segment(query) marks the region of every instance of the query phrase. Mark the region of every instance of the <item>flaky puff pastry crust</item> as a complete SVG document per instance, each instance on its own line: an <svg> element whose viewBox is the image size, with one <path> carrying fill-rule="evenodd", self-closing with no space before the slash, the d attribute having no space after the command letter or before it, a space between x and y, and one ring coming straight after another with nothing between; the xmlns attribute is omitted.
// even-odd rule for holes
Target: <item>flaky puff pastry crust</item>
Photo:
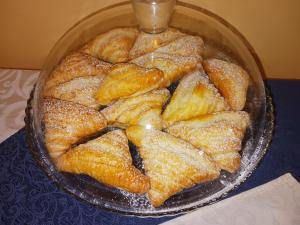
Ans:
<svg viewBox="0 0 300 225"><path fill-rule="evenodd" d="M198 69L185 76L180 82L175 91L170 101L162 115L164 121L169 125L177 121L186 120L196 116L207 114L214 112L221 111L228 109L228 107L223 97L219 94L217 89L211 84L210 84L208 79L202 71L201 73L201 67Z"/></svg>
<svg viewBox="0 0 300 225"><path fill-rule="evenodd" d="M107 122L104 116L99 112L95 110L76 103L55 99L48 98L44 98L42 104L42 108L45 140L45 144L48 150L50 157L55 160L58 158L70 148L72 144L74 144L82 138L92 134L106 127L107 126Z"/></svg>
<svg viewBox="0 0 300 225"><path fill-rule="evenodd" d="M104 76L86 76L82 77L78 77L66 82L53 87L49 89L45 95L45 96L73 102L81 104L85 106L97 109L101 105L96 102L95 95L100 86L101 82L104 78Z"/></svg>
<svg viewBox="0 0 300 225"><path fill-rule="evenodd" d="M159 87L163 80L163 72L157 69L147 69L136 65L131 63L121 63L113 66L110 71L102 82L97 92L96 97L98 103L102 105L106 105L112 102L121 98L125 98L131 96L135 96L155 89Z"/></svg>
<svg viewBox="0 0 300 225"><path fill-rule="evenodd" d="M203 40L199 37L187 35L174 41L163 47L159 48L153 52L142 56L131 61L136 64L148 68L158 68L164 72L164 81L161 87L166 87L183 77L187 73L196 68L198 63L202 60L201 55L203 51Z"/></svg>
<svg viewBox="0 0 300 225"><path fill-rule="evenodd" d="M126 129L127 138L137 146L138 146L138 150L142 158L146 174L150 179L150 189L148 192L148 196L150 201L153 206L158 207L164 203L167 199L186 188L192 187L196 184L214 179L219 176L219 169L202 150L197 149L187 142L171 135L154 129L146 129L140 126L134 126Z"/></svg>
<svg viewBox="0 0 300 225"><path fill-rule="evenodd" d="M140 32L138 35L136 40L132 48L129 53L130 60L131 59L133 59L148 53L152 52L161 47L173 41L178 38L185 36L186 35L177 30L172 28L168 28L167 30L161 33L157 34L149 34L144 32Z"/></svg>
<svg viewBox="0 0 300 225"><path fill-rule="evenodd" d="M109 62L114 63L127 62L129 59L129 52L133 45L138 34L138 30L134 28L116 28L104 33L99 35L83 47L82 51L100 59Z"/></svg>
<svg viewBox="0 0 300 225"><path fill-rule="evenodd" d="M249 83L249 76L247 72L239 66L235 64L221 60L217 59L208 59L203 62L204 68L208 75L210 79L214 84L220 91L229 105L232 110L243 110L246 100L247 90Z"/></svg>
<svg viewBox="0 0 300 225"><path fill-rule="evenodd" d="M177 122L165 130L172 135L173 135L189 142L194 146L203 150L215 161L220 168L234 173L240 166L240 156L238 152L241 150L241 145L246 128L250 125L250 121L248 113L243 111L239 111L235 112L231 111L221 112L195 117L189 120Z"/></svg>
<svg viewBox="0 0 300 225"><path fill-rule="evenodd" d="M133 165L131 156L129 150L127 137L122 130L114 130L86 143L71 149L57 160L57 166L59 170L79 174L86 174L107 185L123 189L130 192L137 193L143 193L147 192L150 186L149 183L149 178L144 175L137 169Z"/></svg>
<svg viewBox="0 0 300 225"><path fill-rule="evenodd" d="M157 89L140 95L118 100L114 103L101 111L107 119L110 124L124 128L135 125L140 125L144 127L152 127L156 129L162 129L163 122L161 116L162 107L170 97L170 92L166 89Z"/></svg>
<svg viewBox="0 0 300 225"><path fill-rule="evenodd" d="M101 61L85 53L75 52L65 57L62 61L53 71L49 76L46 81L45 87L44 94L47 95L48 90L53 87L78 77L89 76L95 76L93 75L103 76L107 73L111 66L111 64Z"/></svg>

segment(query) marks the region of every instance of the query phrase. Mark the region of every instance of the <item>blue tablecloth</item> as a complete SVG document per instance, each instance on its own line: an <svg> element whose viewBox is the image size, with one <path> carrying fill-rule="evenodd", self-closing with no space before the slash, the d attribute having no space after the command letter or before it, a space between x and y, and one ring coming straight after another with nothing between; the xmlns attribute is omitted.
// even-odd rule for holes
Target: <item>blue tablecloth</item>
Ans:
<svg viewBox="0 0 300 225"><path fill-rule="evenodd" d="M70 224L86 225L91 224L132 224L155 225L172 218L173 217L152 218L142 219L144 218L129 217L107 212L80 202L62 191L53 184L44 174L33 159L28 150L24 138L25 134L24 129L22 129L0 145L0 224L40 224L44 225L53 224L61 224L65 225ZM236 190L229 195L231 196L267 182L278 177L283 174L289 172L299 181L300 177L300 118L299 114L300 110L300 81L293 81L277 80L267 82L273 96L276 113L276 123L275 132L271 146L268 152L256 170L249 179Z"/></svg>

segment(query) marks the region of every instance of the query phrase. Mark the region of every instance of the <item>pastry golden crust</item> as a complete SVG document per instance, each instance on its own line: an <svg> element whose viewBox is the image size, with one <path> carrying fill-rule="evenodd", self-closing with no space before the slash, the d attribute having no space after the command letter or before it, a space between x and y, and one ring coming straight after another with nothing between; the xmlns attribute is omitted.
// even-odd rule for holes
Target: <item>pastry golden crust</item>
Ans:
<svg viewBox="0 0 300 225"><path fill-rule="evenodd" d="M97 109L100 105L96 102L95 95L97 91L99 88L101 82L104 78L104 76L85 76L83 77L79 77L53 87L49 89L45 95L45 96L73 102L81 104L85 106Z"/></svg>
<svg viewBox="0 0 300 225"><path fill-rule="evenodd" d="M141 56L147 53L152 52L157 49L173 41L178 38L185 36L185 34L184 34L179 31L175 29L170 28L165 31L161 33L157 34L149 34L144 32L140 32L132 48L129 53L130 59L133 59Z"/></svg>
<svg viewBox="0 0 300 225"><path fill-rule="evenodd" d="M216 161L217 165L221 168L230 172L233 172L239 168L240 156L237 152L241 150L241 145L246 128L250 125L250 121L248 113L241 111L235 112L231 111L219 112L211 114L195 117L189 120L177 122L165 130L172 135L180 138L189 142L196 147L204 150L210 157Z"/></svg>
<svg viewBox="0 0 300 225"><path fill-rule="evenodd" d="M128 139L138 146L138 150L143 160L146 174L150 179L150 189L148 193L148 196L153 206L157 207L164 203L165 200L186 188L192 187L196 184L214 179L219 176L219 170L204 152L193 147L192 145L185 141L163 132L151 129L146 129L140 126L135 126L127 128L126 132Z"/></svg>
<svg viewBox="0 0 300 225"><path fill-rule="evenodd" d="M202 56L204 49L204 43L201 37L197 36L186 35L182 37L181 37L162 47L158 48L155 52L160 53L165 53L171 55L185 57L195 57L198 61L202 61Z"/></svg>
<svg viewBox="0 0 300 225"><path fill-rule="evenodd" d="M163 118L169 125L177 121L186 120L197 116L206 114L218 111L222 111L227 109L228 107L222 96L218 93L217 89L213 86L205 76L199 69L197 69L184 77L180 82L173 95L170 102L163 113Z"/></svg>
<svg viewBox="0 0 300 225"><path fill-rule="evenodd" d="M101 111L107 119L109 123L116 125L114 126L126 127L134 125L140 125L146 127L152 127L156 129L162 129L162 125L161 112L163 106L170 96L169 90L165 89L157 89L159 90L154 90L141 95L137 96L130 97L126 99L121 99Z"/></svg>
<svg viewBox="0 0 300 225"><path fill-rule="evenodd" d="M138 34L138 30L134 28L117 28L109 31L105 33L99 35L89 43L83 47L82 51L100 59L113 63L125 62L129 60L129 52L133 45Z"/></svg>
<svg viewBox="0 0 300 225"><path fill-rule="evenodd" d="M107 123L106 119L100 112L76 103L49 98L45 98L42 105L43 121L45 129L44 132L45 138L44 140L50 156L54 160L58 158L69 149L71 145L75 143L84 137L92 134L106 127Z"/></svg>
<svg viewBox="0 0 300 225"><path fill-rule="evenodd" d="M186 35L158 49L151 53L149 53L133 60L131 62L144 67L149 68L158 68L164 72L164 81L161 87L166 87L183 77L187 73L196 68L197 64L202 60L201 56L203 49L203 40L199 37L194 36Z"/></svg>
<svg viewBox="0 0 300 225"><path fill-rule="evenodd" d="M96 95L97 102L102 105L106 105L120 98L125 98L131 96L135 96L152 90L158 88L163 80L163 74L160 70L156 69L148 69L138 66L134 64L126 63L118 64L114 65L111 70L101 84L98 91Z"/></svg>
<svg viewBox="0 0 300 225"><path fill-rule="evenodd" d="M87 54L83 53L76 52L67 56L54 70L49 76L46 81L44 93L46 94L49 89L60 84L68 81L73 79L77 77L90 76L96 75L100 76L104 76L110 68L111 64L101 61Z"/></svg>
<svg viewBox="0 0 300 225"><path fill-rule="evenodd" d="M241 157L239 153L237 152L229 152L225 153L216 153L209 156L212 158L212 159L220 168L229 172L232 173L236 172L240 167L241 161Z"/></svg>
<svg viewBox="0 0 300 225"><path fill-rule="evenodd" d="M209 77L214 84L220 91L223 96L228 103L232 110L243 110L246 100L247 90L249 83L249 76L246 71L239 66L235 64L224 61L217 59L204 60L203 65L205 70L208 74Z"/></svg>
<svg viewBox="0 0 300 225"><path fill-rule="evenodd" d="M198 62L197 58L190 56L184 57L186 56L180 56L172 55L165 53L153 52L140 57L133 60L131 62L144 67L149 68L156 68L161 70L164 74L164 80L162 84L161 83L161 87L166 87L170 85L172 83L178 80L190 71L196 68Z"/></svg>
<svg viewBox="0 0 300 225"><path fill-rule="evenodd" d="M149 178L144 175L137 169L133 166L126 136L122 130L115 130L88 142L80 145L70 150L61 157L59 159L56 166L62 171L80 174L86 174L105 184L115 187L120 188L133 193L143 193L148 191L149 187Z"/></svg>

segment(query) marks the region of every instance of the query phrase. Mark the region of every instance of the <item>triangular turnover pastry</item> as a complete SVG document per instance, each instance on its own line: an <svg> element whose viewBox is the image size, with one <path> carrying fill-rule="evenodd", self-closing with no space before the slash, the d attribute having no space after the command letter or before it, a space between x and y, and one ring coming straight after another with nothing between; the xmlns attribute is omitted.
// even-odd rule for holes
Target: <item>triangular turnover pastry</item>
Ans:
<svg viewBox="0 0 300 225"><path fill-rule="evenodd" d="M134 167L128 145L128 141L124 131L118 130L114 130L86 143L79 145L76 147L71 149L57 160L57 166L59 170L79 174L86 174L105 184L115 187L120 188L133 193L143 193L148 191L149 187L149 178L142 174L139 170Z"/></svg>
<svg viewBox="0 0 300 225"><path fill-rule="evenodd" d="M250 121L248 113L243 111L239 111L235 112L231 111L219 112L196 117L189 120L177 122L165 130L172 135L180 138L189 142L196 147L205 151L217 164L221 168L230 172L236 171L240 165L240 156L238 152L241 150L241 145L246 128L250 125Z"/></svg>
<svg viewBox="0 0 300 225"><path fill-rule="evenodd" d="M126 129L126 133L129 140L133 142L138 148L139 153L142 158L146 174L150 179L150 189L148 192L149 199L153 206L157 207L161 205L170 197L183 190L183 189L191 187L199 183L212 180L219 176L219 169L202 150L197 149L187 142L171 135L154 129L146 129L140 126L134 126Z"/></svg>
<svg viewBox="0 0 300 225"><path fill-rule="evenodd" d="M97 91L99 88L101 82L104 78L104 76L86 76L82 77L78 77L66 82L53 87L49 89L45 95L45 96L59 99L67 101L70 101L81 104L85 106L97 109L97 108L101 105L96 102L95 95Z"/></svg>
<svg viewBox="0 0 300 225"><path fill-rule="evenodd" d="M106 61L113 63L125 62L129 60L129 52L133 45L138 34L138 30L134 28L116 28L104 33L99 35L83 47L82 51L100 59Z"/></svg>
<svg viewBox="0 0 300 225"><path fill-rule="evenodd" d="M131 63L121 63L113 66L108 74L105 78L101 83L96 95L97 102L102 105L106 105L120 98L125 98L131 96L135 96L152 90L158 88L163 80L163 72L155 68L151 69L147 69Z"/></svg>
<svg viewBox="0 0 300 225"><path fill-rule="evenodd" d="M49 76L46 81L44 93L47 94L47 91L51 88L65 82L77 77L90 76L98 75L99 76L105 76L105 75L111 66L111 64L101 61L85 53L75 52L65 57L62 61L54 70Z"/></svg>
<svg viewBox="0 0 300 225"><path fill-rule="evenodd" d="M70 148L72 144L74 144L82 138L92 134L106 127L107 122L104 116L99 112L95 110L76 103L55 99L49 98L45 98L42 103L42 108L45 140L45 144L48 150L50 157L54 160L58 158Z"/></svg>
<svg viewBox="0 0 300 225"><path fill-rule="evenodd" d="M147 53L152 52L157 49L171 42L180 37L182 37L186 35L177 30L172 28L168 28L167 30L161 33L157 34L151 34L143 32L139 33L135 42L132 48L129 53L130 59L133 59L141 56Z"/></svg>
<svg viewBox="0 0 300 225"><path fill-rule="evenodd" d="M217 59L208 59L203 62L204 68L208 75L210 79L219 90L224 97L227 102L232 110L243 110L246 100L247 90L249 83L249 76L247 72L239 66L233 63L232 63Z"/></svg>
<svg viewBox="0 0 300 225"><path fill-rule="evenodd" d="M203 40L199 37L187 35L176 40L161 48L159 48L153 52L142 56L131 61L136 64L148 68L158 68L164 72L164 81L161 87L167 87L172 83L178 80L187 73L196 68L197 64L202 60L201 56L203 49Z"/></svg>
<svg viewBox="0 0 300 225"><path fill-rule="evenodd" d="M176 56L179 56L188 57L188 56L197 58L200 62L202 60L202 56L204 49L204 43L201 37L197 36L186 35L182 37L181 37L162 47L158 48L155 52L160 53L164 53Z"/></svg>
<svg viewBox="0 0 300 225"><path fill-rule="evenodd" d="M109 123L116 125L114 126L126 127L134 125L140 125L149 128L162 129L162 123L161 114L162 108L170 96L169 90L165 89L157 89L140 95L118 100L114 103L101 111L107 119Z"/></svg>
<svg viewBox="0 0 300 225"><path fill-rule="evenodd" d="M187 75L181 80L174 93L172 97L170 102L163 113L163 118L169 125L177 121L186 120L193 117L210 113L218 111L222 111L228 109L228 107L222 96L219 94L217 89L211 84L206 76L199 68Z"/></svg>

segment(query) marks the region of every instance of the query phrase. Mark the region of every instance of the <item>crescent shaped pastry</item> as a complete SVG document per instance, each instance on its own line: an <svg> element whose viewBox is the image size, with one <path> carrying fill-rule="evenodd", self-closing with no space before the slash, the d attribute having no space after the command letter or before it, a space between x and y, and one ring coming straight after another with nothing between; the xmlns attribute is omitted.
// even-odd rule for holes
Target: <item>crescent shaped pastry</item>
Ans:
<svg viewBox="0 0 300 225"><path fill-rule="evenodd" d="M99 76L103 76L107 73L111 66L111 64L101 61L87 54L83 53L76 52L65 57L62 61L54 70L47 79L45 86L44 94L46 94L49 89L60 84L68 81L77 77L90 76L98 75Z"/></svg>
<svg viewBox="0 0 300 225"><path fill-rule="evenodd" d="M112 63L116 63L125 62L129 60L129 52L133 45L138 34L138 30L134 28L116 28L104 33L99 35L83 47L82 51L100 59Z"/></svg>
<svg viewBox="0 0 300 225"><path fill-rule="evenodd" d="M45 98L42 103L42 107L43 119L44 126L45 144L48 150L50 157L55 160L58 158L70 148L72 144L74 144L82 138L86 136L90 135L106 127L107 122L104 116L99 112L95 110L76 103L55 99L49 98Z"/></svg>
<svg viewBox="0 0 300 225"><path fill-rule="evenodd" d="M240 165L240 156L238 152L241 150L241 145L246 128L250 125L250 121L248 113L243 111L239 111L235 112L231 111L219 112L211 114L195 117L189 120L177 122L165 130L172 135L187 141L197 148L204 150L217 164L221 168L230 172L236 171Z"/></svg>
<svg viewBox="0 0 300 225"><path fill-rule="evenodd" d="M149 34L144 32L140 32L138 35L136 40L132 48L129 53L130 59L133 59L141 56L147 53L152 52L160 47L161 47L171 42L180 37L182 37L186 35L177 30L172 28L168 28L167 30L161 33L157 34Z"/></svg>
<svg viewBox="0 0 300 225"><path fill-rule="evenodd" d="M148 192L148 196L150 201L154 207L158 207L164 203L168 198L183 190L183 189L191 187L199 183L212 180L219 176L219 170L216 166L203 151L197 149L187 142L171 135L154 129L146 129L140 126L135 126L127 128L126 132L128 139L138 146L138 150L143 160L146 174L150 179L150 189Z"/></svg>
<svg viewBox="0 0 300 225"><path fill-rule="evenodd" d="M104 78L104 76L85 76L83 77L79 77L53 87L49 89L45 96L73 102L81 104L85 106L97 109L100 105L96 102L95 95L100 86L101 82Z"/></svg>
<svg viewBox="0 0 300 225"><path fill-rule="evenodd" d="M149 187L149 178L144 175L137 169L133 165L131 156L129 150L127 137L122 130L115 130L88 142L71 149L58 159L57 166L59 170L79 174L86 174L105 184L135 193L144 193L148 191Z"/></svg>
<svg viewBox="0 0 300 225"><path fill-rule="evenodd" d="M180 82L175 91L172 97L170 102L167 106L162 116L164 121L166 121L169 125L177 121L185 120L201 115L208 114L213 112L222 111L229 109L223 97L219 94L217 89L211 84L209 82L208 78L198 69L185 76Z"/></svg>
<svg viewBox="0 0 300 225"><path fill-rule="evenodd" d="M239 66L235 64L217 59L204 60L203 64L204 68L208 75L210 79L214 84L220 91L229 105L232 110L243 110L246 100L247 90L249 83L249 76L246 71Z"/></svg>
<svg viewBox="0 0 300 225"><path fill-rule="evenodd" d="M170 96L170 92L166 89L157 89L159 90L154 90L141 95L118 100L110 106L106 108L101 111L108 121L110 123L123 128L134 125L140 125L146 127L152 127L156 129L162 129L162 123L161 114L162 108Z"/></svg>
<svg viewBox="0 0 300 225"><path fill-rule="evenodd" d="M96 95L97 102L102 105L106 105L120 98L125 98L131 96L135 96L150 91L159 87L163 80L163 72L157 69L148 69L138 66L134 64L126 63L117 64L112 67L110 71L106 77L101 83Z"/></svg>

